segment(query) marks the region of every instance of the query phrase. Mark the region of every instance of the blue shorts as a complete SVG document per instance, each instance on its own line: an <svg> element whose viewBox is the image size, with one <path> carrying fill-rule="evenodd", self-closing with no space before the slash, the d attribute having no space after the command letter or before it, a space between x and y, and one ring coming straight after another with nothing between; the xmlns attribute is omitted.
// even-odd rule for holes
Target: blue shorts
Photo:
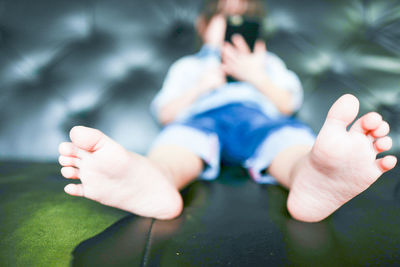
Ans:
<svg viewBox="0 0 400 267"><path fill-rule="evenodd" d="M168 145L177 145L188 149L203 159L206 165L204 170L200 177L209 180L215 179L219 175L220 163L240 165L248 169L251 177L258 183L275 183L275 179L270 176L265 172L271 162L278 153L293 145L312 145L315 140L315 136L310 128L298 120L292 117L281 117L272 119L268 117L256 107L242 103L232 103L205 112L186 119L166 126L156 140L153 146Z"/></svg>

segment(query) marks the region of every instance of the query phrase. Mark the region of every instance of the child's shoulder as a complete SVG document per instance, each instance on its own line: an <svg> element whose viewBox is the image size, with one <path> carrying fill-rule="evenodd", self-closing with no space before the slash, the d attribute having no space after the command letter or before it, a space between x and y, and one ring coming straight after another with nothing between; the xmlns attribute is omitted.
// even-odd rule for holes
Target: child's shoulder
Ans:
<svg viewBox="0 0 400 267"><path fill-rule="evenodd" d="M175 61L171 66L171 68L178 69L185 69L193 67L198 65L202 61L195 55L197 54L192 54L194 55L190 55L184 56Z"/></svg>
<svg viewBox="0 0 400 267"><path fill-rule="evenodd" d="M268 51L266 53L266 62L269 64L282 67L286 67L286 65L284 61L276 54L272 52Z"/></svg>
<svg viewBox="0 0 400 267"><path fill-rule="evenodd" d="M172 65L173 66L186 67L195 64L199 64L201 61L199 57L195 54L190 55L184 56L175 61Z"/></svg>

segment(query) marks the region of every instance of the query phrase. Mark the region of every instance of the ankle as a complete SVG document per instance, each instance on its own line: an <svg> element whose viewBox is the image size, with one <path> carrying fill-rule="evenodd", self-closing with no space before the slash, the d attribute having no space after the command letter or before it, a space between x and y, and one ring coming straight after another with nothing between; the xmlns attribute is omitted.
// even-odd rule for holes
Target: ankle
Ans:
<svg viewBox="0 0 400 267"><path fill-rule="evenodd" d="M169 166L161 161L148 157L149 161L161 172L168 182L170 182L176 189L177 187L174 182L174 176L173 172Z"/></svg>

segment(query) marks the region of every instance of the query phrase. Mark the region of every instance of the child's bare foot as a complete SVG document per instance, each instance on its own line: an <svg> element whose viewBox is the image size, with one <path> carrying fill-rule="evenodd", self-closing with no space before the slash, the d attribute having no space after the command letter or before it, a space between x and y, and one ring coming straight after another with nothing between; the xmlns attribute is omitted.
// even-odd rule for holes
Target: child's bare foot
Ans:
<svg viewBox="0 0 400 267"><path fill-rule="evenodd" d="M128 151L96 129L80 126L76 126L70 132L71 143L61 143L59 147L60 156L59 161L62 166L61 173L66 178L81 180L82 184L70 184L65 187L65 192L71 195L85 197L98 202L143 216L161 219L170 219L180 215L182 208L182 200L180 194L170 181L168 176L152 162L146 158Z"/></svg>
<svg viewBox="0 0 400 267"><path fill-rule="evenodd" d="M296 219L308 222L315 222L324 219L345 203L368 188L373 183L385 172L393 168L398 160L393 156L386 156L377 160L377 154L389 150L392 145L392 140L387 135L389 131L389 126L378 113L368 113L356 121L348 131L346 127L352 123L358 114L359 104L358 100L352 95L344 95L335 102L329 112L326 120L309 155L300 162L292 173L292 183L287 205L290 213Z"/></svg>

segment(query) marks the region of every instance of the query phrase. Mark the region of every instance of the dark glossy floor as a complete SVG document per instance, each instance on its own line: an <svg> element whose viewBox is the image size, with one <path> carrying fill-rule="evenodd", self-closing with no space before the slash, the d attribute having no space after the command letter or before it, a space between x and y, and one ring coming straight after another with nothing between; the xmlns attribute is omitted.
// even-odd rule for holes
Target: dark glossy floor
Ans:
<svg viewBox="0 0 400 267"><path fill-rule="evenodd" d="M0 207L1 213L0 266L43 265L55 263L62 266L70 265L75 266L283 266L398 266L400 259L400 173L398 168L383 176L371 188L348 203L325 221L313 224L301 223L290 218L285 207L287 192L279 186L261 186L253 183L241 169L225 168L220 178L214 182L196 182L183 191L185 206L182 216L172 221L161 221L139 217L86 200L65 195L62 190L67 182L58 174L59 168L56 163L4 162L0 165Z"/></svg>

